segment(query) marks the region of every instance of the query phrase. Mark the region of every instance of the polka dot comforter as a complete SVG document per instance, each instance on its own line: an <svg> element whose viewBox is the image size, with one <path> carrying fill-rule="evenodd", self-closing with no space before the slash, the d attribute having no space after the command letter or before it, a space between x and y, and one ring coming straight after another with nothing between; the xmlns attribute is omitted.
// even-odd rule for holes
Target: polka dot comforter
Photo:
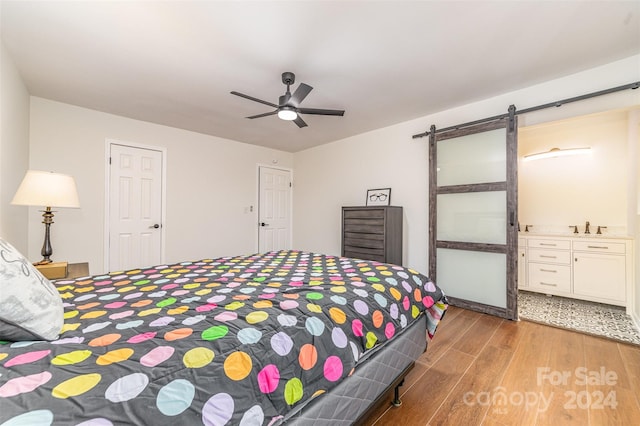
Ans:
<svg viewBox="0 0 640 426"><path fill-rule="evenodd" d="M426 277L414 271L395 265L295 251L280 252L203 260L55 282L65 305L65 323L59 339L51 342L3 342L0 346L0 425L68 425L101 426L126 424L149 425L268 425L281 423L290 411L325 393L353 372L365 352L395 337L424 312L431 336L446 308L446 299L440 289Z"/></svg>

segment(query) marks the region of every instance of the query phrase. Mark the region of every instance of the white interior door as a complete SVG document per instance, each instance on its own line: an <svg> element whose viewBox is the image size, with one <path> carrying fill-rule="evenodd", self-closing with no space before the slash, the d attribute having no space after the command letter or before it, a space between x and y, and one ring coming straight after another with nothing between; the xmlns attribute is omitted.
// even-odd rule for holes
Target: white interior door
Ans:
<svg viewBox="0 0 640 426"><path fill-rule="evenodd" d="M292 188L291 171L260 166L259 171L259 231L258 235L260 252L289 249L291 245L291 198Z"/></svg>
<svg viewBox="0 0 640 426"><path fill-rule="evenodd" d="M110 272L160 264L162 260L162 213L163 151L115 144L110 144L109 203L109 257L108 268Z"/></svg>

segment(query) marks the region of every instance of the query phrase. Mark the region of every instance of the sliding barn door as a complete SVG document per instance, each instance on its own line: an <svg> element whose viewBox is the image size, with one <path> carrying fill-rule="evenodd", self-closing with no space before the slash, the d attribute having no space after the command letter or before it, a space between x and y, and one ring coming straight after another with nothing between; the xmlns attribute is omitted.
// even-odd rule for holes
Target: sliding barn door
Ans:
<svg viewBox="0 0 640 426"><path fill-rule="evenodd" d="M515 114L511 109L508 117L486 123L439 133L433 127L430 136L430 275L446 293L452 305L487 313L510 319L517 319L517 126Z"/></svg>

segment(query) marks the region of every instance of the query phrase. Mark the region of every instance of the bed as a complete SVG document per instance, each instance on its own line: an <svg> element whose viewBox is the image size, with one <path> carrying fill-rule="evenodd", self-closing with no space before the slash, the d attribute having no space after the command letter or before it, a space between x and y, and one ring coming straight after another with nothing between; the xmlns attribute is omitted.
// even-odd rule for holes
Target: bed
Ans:
<svg viewBox="0 0 640 426"><path fill-rule="evenodd" d="M415 271L396 265L292 250L181 263L53 282L63 305L64 322L59 336L51 341L30 339L0 344L0 426L46 424L96 426L128 424L197 425L353 424L391 387L396 386L425 349L447 307L445 295L431 280Z"/></svg>

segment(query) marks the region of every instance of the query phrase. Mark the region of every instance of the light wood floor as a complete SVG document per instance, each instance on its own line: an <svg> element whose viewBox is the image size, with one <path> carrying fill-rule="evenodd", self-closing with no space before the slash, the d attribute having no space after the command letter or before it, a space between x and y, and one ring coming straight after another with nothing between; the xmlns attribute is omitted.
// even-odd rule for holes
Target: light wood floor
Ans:
<svg viewBox="0 0 640 426"><path fill-rule="evenodd" d="M427 351L418 361L401 388L403 406L398 408L390 407L391 394L368 419L366 425L554 425L598 426L603 425L640 425L640 347L524 321L514 322L458 308L450 307Z"/></svg>

